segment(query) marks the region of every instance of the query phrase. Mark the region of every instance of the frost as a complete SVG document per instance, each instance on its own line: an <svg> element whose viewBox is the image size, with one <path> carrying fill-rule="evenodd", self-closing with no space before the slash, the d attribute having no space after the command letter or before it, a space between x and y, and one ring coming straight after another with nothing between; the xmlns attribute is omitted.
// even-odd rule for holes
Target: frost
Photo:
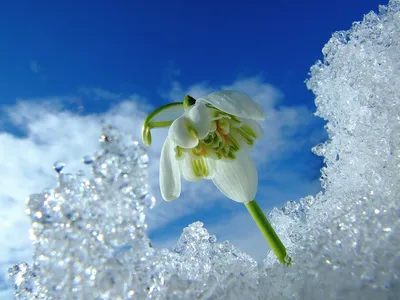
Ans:
<svg viewBox="0 0 400 300"><path fill-rule="evenodd" d="M92 166L91 180L81 172L76 175L63 173L60 163L54 167L59 170L59 187L30 196L26 211L32 220L31 237L35 246L33 266L22 263L10 268L9 272L17 299L286 299L397 299L400 292L400 217L400 0L392 0L387 7L381 5L379 14L368 13L362 22L356 22L349 31L335 33L323 49L324 61L313 65L307 85L316 95L317 115L326 120L329 140L313 149L316 155L323 156L326 166L321 171L322 193L289 202L282 208L273 208L269 218L286 245L293 259L293 265L286 269L278 263L271 252L260 266L250 257L228 242L219 242L198 221L186 228L174 249L154 249L146 235L145 209L154 206L154 199L149 193L146 170L148 158L144 149L114 128L105 128L101 141L103 151L93 156L84 157L84 162Z"/></svg>

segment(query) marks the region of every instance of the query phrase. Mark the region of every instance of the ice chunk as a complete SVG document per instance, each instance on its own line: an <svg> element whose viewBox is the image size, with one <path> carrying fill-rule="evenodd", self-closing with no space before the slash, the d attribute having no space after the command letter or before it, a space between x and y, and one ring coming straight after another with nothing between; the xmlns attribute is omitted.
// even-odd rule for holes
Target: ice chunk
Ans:
<svg viewBox="0 0 400 300"><path fill-rule="evenodd" d="M35 251L33 256L35 264L31 267L25 264L19 264L9 271L14 278L17 297L31 299L42 296L48 299L70 299L76 297L86 299L96 296L114 298L127 294L128 288L134 287L124 282L132 272L119 262L115 255L121 248L129 246L142 249L141 255L152 250L145 234L146 227L144 209L148 205L153 205L154 201L142 202L147 196L151 197L147 183L147 174L142 167L135 167L146 152L135 142L125 143L118 138L118 132L108 126L103 135L103 150L93 159L93 179L87 180L81 171L76 176L66 173L58 172L59 184L57 188L30 196L27 205L27 212L33 221L30 236L34 243ZM55 169L62 165L57 163ZM97 289L94 293L90 289Z"/></svg>
<svg viewBox="0 0 400 300"><path fill-rule="evenodd" d="M311 76L306 85L316 94L317 115L328 121L326 126L329 136L328 142L316 146L312 151L324 157L326 165L321 171L322 194L301 199L298 206L290 204L290 209L274 210L270 220L279 228L286 227L282 235L294 241L290 249L295 263L292 268L280 270L269 260L265 260L265 283L268 298L321 299L396 299L400 290L399 274L400 270L399 239L400 151L399 129L400 117L400 1L390 1L388 7L380 7L380 14L368 13L362 22L356 22L349 31L335 33L323 50L325 62L319 62L311 68Z"/></svg>
<svg viewBox="0 0 400 300"><path fill-rule="evenodd" d="M31 236L35 249L33 256L35 264L31 267L25 263L16 265L8 271L14 282L15 294L18 299L99 299L127 299L132 298L143 299L149 297L154 299L210 297L216 293L247 296L248 291L256 288L258 280L257 263L250 257L240 251L228 242L220 244L216 242L216 237L209 234L200 222L194 223L185 229L177 245L173 251L153 249L145 233L146 226L144 208L153 206L155 201L149 192L146 169L148 157L144 149L114 128L106 127L101 139L103 151L91 158L93 178L88 180L81 171L76 175L59 172L59 187L29 196L27 207L27 212L32 221ZM257 299L250 295L248 299ZM239 283L235 278L242 278Z"/></svg>

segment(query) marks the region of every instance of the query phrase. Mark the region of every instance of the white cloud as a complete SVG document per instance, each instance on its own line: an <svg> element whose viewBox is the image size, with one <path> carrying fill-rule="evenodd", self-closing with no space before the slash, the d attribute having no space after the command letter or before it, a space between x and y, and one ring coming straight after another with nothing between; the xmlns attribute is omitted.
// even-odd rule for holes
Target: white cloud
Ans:
<svg viewBox="0 0 400 300"><path fill-rule="evenodd" d="M192 85L186 89L183 88L181 84L177 81L173 81L172 84L170 91L167 93L162 93L161 95L171 101L182 101L183 98L188 94L195 98L198 98L214 91L215 89L205 82L199 83Z"/></svg>
<svg viewBox="0 0 400 300"><path fill-rule="evenodd" d="M30 223L24 212L25 200L28 195L56 185L56 175L52 168L53 163L60 160L67 164L64 171L74 173L84 167L80 159L85 155L95 152L98 148L98 140L102 125L111 124L140 140L142 123L151 106L137 94L121 100L117 94L100 89L86 89L83 93L96 95L100 98L119 102L105 112L101 113L84 115L65 110L63 106L77 97L55 97L30 101L21 100L14 106L5 108L4 112L11 124L25 131L25 136L17 137L5 132L0 132L0 181L2 185L0 196L1 213L0 218L0 265L9 266L21 260L30 260L31 248L27 233ZM187 93L197 98L219 88L229 88L243 91L262 104L266 111L267 120L262 124L265 131L263 139L259 142L253 154L260 168L260 178L268 171L268 163L286 153L294 153L304 139L308 138L308 128L312 122L312 113L304 107L292 107L278 106L282 98L281 92L256 77L238 81L228 87L212 87L203 82L184 89L177 82L168 96L174 101L178 101ZM209 180L194 184L184 181L182 197L170 204L160 200L158 184L158 167L161 148L167 133L165 129L152 131L153 143L149 150L151 161L149 168L149 178L154 194L158 198L157 205L148 217L150 230L156 230L184 216L226 201ZM230 238L252 254L257 256L253 246L261 241L257 235L250 237L248 232L255 232L254 225L241 225L242 229L248 226L250 231L243 230L236 232L232 225L238 222L238 216L225 219L224 226L215 229L222 238ZM239 209L238 204L231 202L232 207ZM175 240L178 237L165 237Z"/></svg>
<svg viewBox="0 0 400 300"><path fill-rule="evenodd" d="M79 92L86 96L91 97L92 100L101 100L114 101L119 100L121 99L121 95L101 88L95 87L97 88L80 87Z"/></svg>
<svg viewBox="0 0 400 300"><path fill-rule="evenodd" d="M39 63L35 60L31 60L30 63L30 70L34 73L39 73L40 71L40 67Z"/></svg>

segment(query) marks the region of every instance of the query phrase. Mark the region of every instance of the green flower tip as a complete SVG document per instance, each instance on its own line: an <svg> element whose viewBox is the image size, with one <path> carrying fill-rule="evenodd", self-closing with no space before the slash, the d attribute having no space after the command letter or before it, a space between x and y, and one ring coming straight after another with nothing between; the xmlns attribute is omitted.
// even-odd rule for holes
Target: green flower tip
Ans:
<svg viewBox="0 0 400 300"><path fill-rule="evenodd" d="M183 106L186 111L188 108L196 103L196 100L192 97L189 95L187 95L184 97Z"/></svg>
<svg viewBox="0 0 400 300"><path fill-rule="evenodd" d="M150 146L152 141L150 129L149 125L145 122L142 127L142 139L143 143L147 146Z"/></svg>

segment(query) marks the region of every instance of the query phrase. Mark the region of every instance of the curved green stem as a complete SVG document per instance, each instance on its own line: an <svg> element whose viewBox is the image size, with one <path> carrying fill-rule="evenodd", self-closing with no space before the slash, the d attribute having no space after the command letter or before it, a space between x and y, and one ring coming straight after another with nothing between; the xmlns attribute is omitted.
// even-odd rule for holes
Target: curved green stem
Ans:
<svg viewBox="0 0 400 300"><path fill-rule="evenodd" d="M159 128L166 127L171 125L173 121L169 121L155 122L151 123L151 120L157 115L161 112L167 109L177 106L183 106L183 102L173 102L157 108L148 115L144 121L142 128L142 139L145 145L149 146L151 143L151 134L150 129L153 128Z"/></svg>
<svg viewBox="0 0 400 300"><path fill-rule="evenodd" d="M146 118L144 122L144 124L148 124L151 120L153 118L158 114L163 111L169 108L176 106L183 106L183 103L181 102L172 102L174 103L170 103L163 106L159 107L150 113Z"/></svg>
<svg viewBox="0 0 400 300"><path fill-rule="evenodd" d="M152 122L148 123L148 125L150 129L155 128L162 128L170 126L173 122L173 120L169 121L157 122Z"/></svg>
<svg viewBox="0 0 400 300"><path fill-rule="evenodd" d="M271 225L261 209L255 200L253 200L244 204L252 216L264 236L280 262L286 266L290 265L292 260L287 254L286 248L281 241Z"/></svg>

